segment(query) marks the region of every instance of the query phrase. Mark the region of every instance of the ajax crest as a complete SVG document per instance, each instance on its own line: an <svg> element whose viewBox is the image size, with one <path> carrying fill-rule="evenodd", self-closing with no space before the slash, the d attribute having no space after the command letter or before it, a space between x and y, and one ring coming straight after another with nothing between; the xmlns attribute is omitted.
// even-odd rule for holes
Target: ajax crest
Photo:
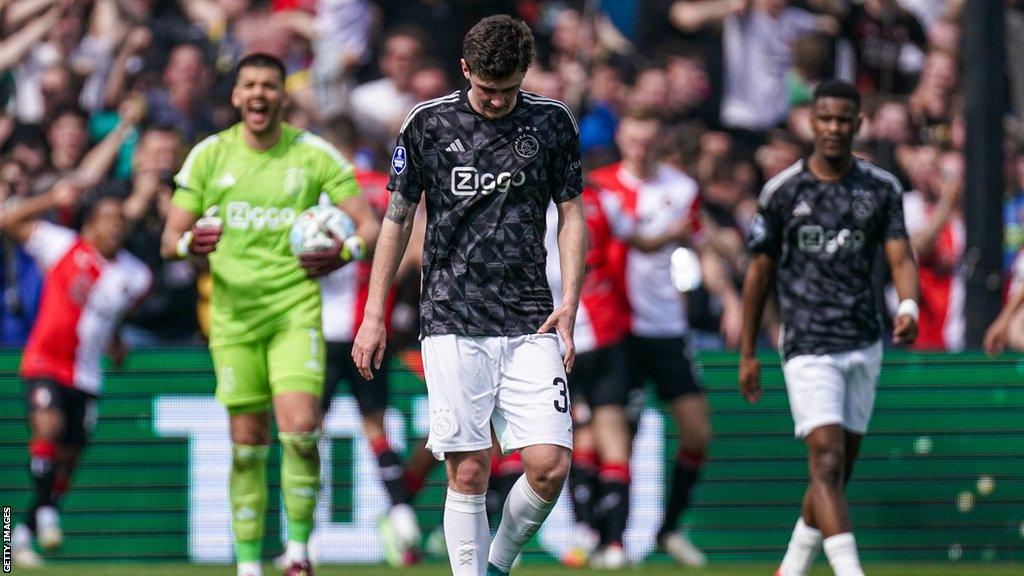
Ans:
<svg viewBox="0 0 1024 576"><path fill-rule="evenodd" d="M530 159L538 153L540 147L537 138L529 134L523 134L516 138L513 147L515 153L524 159Z"/></svg>

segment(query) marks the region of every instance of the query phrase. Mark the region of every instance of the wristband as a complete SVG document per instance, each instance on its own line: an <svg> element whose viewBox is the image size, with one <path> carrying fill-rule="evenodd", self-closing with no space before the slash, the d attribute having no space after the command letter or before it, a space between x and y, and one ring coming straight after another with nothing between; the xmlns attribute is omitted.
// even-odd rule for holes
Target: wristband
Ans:
<svg viewBox="0 0 1024 576"><path fill-rule="evenodd" d="M896 316L906 315L910 316L914 321L916 323L919 319L919 305L914 299L906 299L901 301L897 309Z"/></svg>
<svg viewBox="0 0 1024 576"><path fill-rule="evenodd" d="M193 237L193 233L190 229L183 234L177 243L176 248L176 253L179 258L183 259L190 256L190 249Z"/></svg>
<svg viewBox="0 0 1024 576"><path fill-rule="evenodd" d="M366 256L366 245L361 237L353 235L344 240L342 244L341 256L344 261L362 261Z"/></svg>

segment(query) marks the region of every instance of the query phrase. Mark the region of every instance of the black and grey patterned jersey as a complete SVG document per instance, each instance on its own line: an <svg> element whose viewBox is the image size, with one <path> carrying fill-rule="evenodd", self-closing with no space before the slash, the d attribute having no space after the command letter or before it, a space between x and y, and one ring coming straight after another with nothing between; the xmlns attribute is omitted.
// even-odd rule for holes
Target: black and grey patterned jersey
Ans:
<svg viewBox="0 0 1024 576"><path fill-rule="evenodd" d="M489 120L473 111L465 90L417 105L405 120L394 152L388 189L415 203L426 193L427 220L420 308L422 335L515 336L534 333L552 312L552 299L545 273L545 214L548 203L569 201L582 193L578 126L564 103L520 91L516 106L502 119Z"/></svg>
<svg viewBox="0 0 1024 576"><path fill-rule="evenodd" d="M749 247L752 251L766 254L777 261L775 285L784 325L782 347L785 358L806 354L817 355L852 350L869 344L880 339L882 327L874 296L871 275L877 251L886 240L907 237L903 214L901 185L893 175L865 161L856 160L852 169L839 181L820 181L807 169L805 161L801 160L767 182L759 198L759 212L752 224Z"/></svg>

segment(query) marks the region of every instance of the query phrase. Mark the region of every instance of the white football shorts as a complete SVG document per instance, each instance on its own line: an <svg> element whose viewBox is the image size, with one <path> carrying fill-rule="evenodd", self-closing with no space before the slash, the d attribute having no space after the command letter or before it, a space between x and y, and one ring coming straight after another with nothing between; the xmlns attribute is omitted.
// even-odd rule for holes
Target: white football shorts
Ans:
<svg viewBox="0 0 1024 576"><path fill-rule="evenodd" d="M826 425L839 424L848 431L862 435L866 433L874 404L877 380L880 374L883 348L880 341L865 348L832 354L796 356L784 362L783 371L797 437L805 437L815 428Z"/></svg>
<svg viewBox="0 0 1024 576"><path fill-rule="evenodd" d="M421 348L428 394L430 429L426 447L441 461L445 453L475 451L492 446L491 429L492 424L503 453L533 445L552 444L572 449L572 424L566 376L556 334L532 334L518 337L481 337L445 335L423 337Z"/></svg>

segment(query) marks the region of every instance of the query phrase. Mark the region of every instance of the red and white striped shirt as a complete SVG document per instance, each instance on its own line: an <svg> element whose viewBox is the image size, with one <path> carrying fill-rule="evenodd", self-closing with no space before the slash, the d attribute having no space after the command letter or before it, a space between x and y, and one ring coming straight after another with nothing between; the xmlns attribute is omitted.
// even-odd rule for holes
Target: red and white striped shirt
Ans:
<svg viewBox="0 0 1024 576"><path fill-rule="evenodd" d="M622 268L625 257L625 245L613 236L596 190L584 187L582 201L589 239L584 279L582 285L574 332L574 343L578 354L613 345L621 341L629 329L629 313L622 283ZM546 236L547 260L546 272L556 308L560 304L562 293L561 273L557 243L557 231L558 219L556 206L551 202L547 214L547 232Z"/></svg>
<svg viewBox="0 0 1024 576"><path fill-rule="evenodd" d="M920 290L920 306L919 335L913 347L918 349L958 351L965 347L965 281L962 269L962 261L965 248L965 228L963 218L958 215L949 220L936 237L934 249L925 256L918 255ZM906 227L911 236L928 225L934 206L927 204L919 192L914 191L904 194L904 208Z"/></svg>
<svg viewBox="0 0 1024 576"><path fill-rule="evenodd" d="M73 231L42 220L35 225L25 246L26 251L35 258L45 274L39 312L23 354L20 373L23 378L49 378L62 385L97 395L102 387L101 358L119 326L121 318L149 292L152 276L149 267L123 249L113 260L107 260L94 248Z"/></svg>
<svg viewBox="0 0 1024 576"><path fill-rule="evenodd" d="M698 185L691 177L667 165L659 165L656 174L648 180L640 180L619 164L613 164L594 171L590 176L591 181L601 189L601 199L614 236L624 239L635 234L651 237L665 233L681 219L690 218L693 238L698 238L702 231L698 215L700 206ZM626 253L624 285L631 312L631 332L637 336L657 338L686 336L688 329L685 300L676 288L671 276L671 254L679 245L670 243L651 253L630 247Z"/></svg>

